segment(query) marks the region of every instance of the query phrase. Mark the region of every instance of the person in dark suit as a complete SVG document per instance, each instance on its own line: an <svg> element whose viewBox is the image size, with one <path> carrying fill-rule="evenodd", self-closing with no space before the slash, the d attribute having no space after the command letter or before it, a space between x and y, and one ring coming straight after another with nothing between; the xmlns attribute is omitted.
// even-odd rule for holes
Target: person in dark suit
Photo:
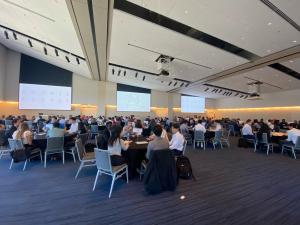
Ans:
<svg viewBox="0 0 300 225"><path fill-rule="evenodd" d="M112 122L111 121L107 121L109 122L106 122L106 126L103 132L102 138L100 140L98 144L99 148L105 150L109 149L108 148L108 141L110 137L110 130L112 126Z"/></svg>
<svg viewBox="0 0 300 225"><path fill-rule="evenodd" d="M8 138L12 138L13 133L17 130L19 126L21 121L19 120L21 119L13 119L13 123L12 121L13 124L11 128L6 132L6 136L7 140Z"/></svg>

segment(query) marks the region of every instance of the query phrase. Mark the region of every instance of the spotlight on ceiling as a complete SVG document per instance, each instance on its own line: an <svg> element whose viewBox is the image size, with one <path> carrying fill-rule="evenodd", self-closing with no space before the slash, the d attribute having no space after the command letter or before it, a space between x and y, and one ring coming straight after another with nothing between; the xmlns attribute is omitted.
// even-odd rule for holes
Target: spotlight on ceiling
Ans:
<svg viewBox="0 0 300 225"><path fill-rule="evenodd" d="M207 88L203 91L207 92L209 89L210 88Z"/></svg>
<svg viewBox="0 0 300 225"><path fill-rule="evenodd" d="M126 71L124 69L123 75L126 76Z"/></svg>
<svg viewBox="0 0 300 225"><path fill-rule="evenodd" d="M28 39L28 43L30 47L33 47L33 45L30 39Z"/></svg>
<svg viewBox="0 0 300 225"><path fill-rule="evenodd" d="M224 95L226 95L227 94L226 90L223 94Z"/></svg>
<svg viewBox="0 0 300 225"><path fill-rule="evenodd" d="M187 87L189 86L189 83L188 83L184 86Z"/></svg>
<svg viewBox="0 0 300 225"><path fill-rule="evenodd" d="M179 86L182 87L183 87L184 83L183 83Z"/></svg>
<svg viewBox="0 0 300 225"><path fill-rule="evenodd" d="M120 76L121 70L119 68L118 72L118 76Z"/></svg>
<svg viewBox="0 0 300 225"><path fill-rule="evenodd" d="M79 65L80 63L80 61L78 57L76 57L77 64Z"/></svg>
<svg viewBox="0 0 300 225"><path fill-rule="evenodd" d="M169 82L168 86L169 86L173 83L171 82L173 81Z"/></svg>
<svg viewBox="0 0 300 225"><path fill-rule="evenodd" d="M138 72L136 72L135 77L136 79L138 75Z"/></svg>
<svg viewBox="0 0 300 225"><path fill-rule="evenodd" d="M243 98L244 96L245 95L241 95L240 98Z"/></svg>
<svg viewBox="0 0 300 225"><path fill-rule="evenodd" d="M221 89L217 92L220 93L224 90Z"/></svg>
<svg viewBox="0 0 300 225"><path fill-rule="evenodd" d="M216 88L215 88L211 91L214 92L216 91Z"/></svg>
<svg viewBox="0 0 300 225"><path fill-rule="evenodd" d="M144 81L146 77L144 75L143 77L143 81Z"/></svg>
<svg viewBox="0 0 300 225"><path fill-rule="evenodd" d="M19 39L17 37L17 35L14 31L13 34L13 36L15 40Z"/></svg>
<svg viewBox="0 0 300 225"><path fill-rule="evenodd" d="M9 40L9 36L7 31L5 29L4 34L7 40L8 38Z"/></svg>
<svg viewBox="0 0 300 225"><path fill-rule="evenodd" d="M113 76L115 71L113 67L112 72Z"/></svg>
<svg viewBox="0 0 300 225"><path fill-rule="evenodd" d="M176 81L174 84L174 88L176 86L178 82Z"/></svg>
<svg viewBox="0 0 300 225"><path fill-rule="evenodd" d="M59 54L57 49L55 49L55 52L56 56L59 56Z"/></svg>
<svg viewBox="0 0 300 225"><path fill-rule="evenodd" d="M48 55L47 50L45 46L43 49L44 50L44 54L47 55L47 53Z"/></svg>
<svg viewBox="0 0 300 225"><path fill-rule="evenodd" d="M246 99L248 98L248 95L247 95L243 98Z"/></svg>
<svg viewBox="0 0 300 225"><path fill-rule="evenodd" d="M68 56L65 56L65 60L66 59L69 64L70 62L70 60Z"/></svg>
<svg viewBox="0 0 300 225"><path fill-rule="evenodd" d="M236 93L235 96L238 96L239 94L240 93Z"/></svg>

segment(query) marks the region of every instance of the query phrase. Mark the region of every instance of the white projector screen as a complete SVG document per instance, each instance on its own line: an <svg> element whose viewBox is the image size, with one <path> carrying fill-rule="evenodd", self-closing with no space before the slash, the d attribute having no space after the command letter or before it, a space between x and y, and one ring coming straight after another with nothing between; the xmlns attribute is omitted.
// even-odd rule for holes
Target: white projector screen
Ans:
<svg viewBox="0 0 300 225"><path fill-rule="evenodd" d="M181 112L188 113L204 113L205 109L205 98L201 97L187 96L182 95L181 98Z"/></svg>
<svg viewBox="0 0 300 225"><path fill-rule="evenodd" d="M147 93L129 92L121 91L117 91L117 111L123 111L142 112L150 112L150 106L151 98L151 94Z"/></svg>
<svg viewBox="0 0 300 225"><path fill-rule="evenodd" d="M71 95L72 89L71 87L56 86L44 85L30 84L20 83L19 88L19 109L33 109L56 110L71 110L71 103L72 99Z"/></svg>

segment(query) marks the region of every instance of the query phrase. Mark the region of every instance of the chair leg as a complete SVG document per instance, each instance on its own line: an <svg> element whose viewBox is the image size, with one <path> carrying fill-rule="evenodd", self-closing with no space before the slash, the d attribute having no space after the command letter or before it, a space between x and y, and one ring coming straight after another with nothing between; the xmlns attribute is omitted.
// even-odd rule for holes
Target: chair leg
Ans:
<svg viewBox="0 0 300 225"><path fill-rule="evenodd" d="M44 168L46 168L47 156L47 154L45 150L44 157Z"/></svg>
<svg viewBox="0 0 300 225"><path fill-rule="evenodd" d="M74 163L76 163L76 160L75 155L73 150L72 152Z"/></svg>
<svg viewBox="0 0 300 225"><path fill-rule="evenodd" d="M76 180L82 168L83 164L83 162L81 162L80 166L76 174L75 178Z"/></svg>
<svg viewBox="0 0 300 225"><path fill-rule="evenodd" d="M93 191L94 191L96 186L99 174L100 171L98 169L96 176L93 187Z"/></svg>
<svg viewBox="0 0 300 225"><path fill-rule="evenodd" d="M294 148L292 148L292 152L294 157L295 160L296 158L296 156Z"/></svg>
<svg viewBox="0 0 300 225"><path fill-rule="evenodd" d="M285 153L284 152L284 146L282 146L282 149L281 154Z"/></svg>
<svg viewBox="0 0 300 225"><path fill-rule="evenodd" d="M269 155L270 145L267 145L267 155Z"/></svg>
<svg viewBox="0 0 300 225"><path fill-rule="evenodd" d="M255 141L254 144L254 152L256 152L257 148Z"/></svg>
<svg viewBox="0 0 300 225"><path fill-rule="evenodd" d="M42 164L43 162L43 160L42 151L40 151L40 160Z"/></svg>
<svg viewBox="0 0 300 225"><path fill-rule="evenodd" d="M126 168L126 178L128 184L129 182L128 169L128 165Z"/></svg>
<svg viewBox="0 0 300 225"><path fill-rule="evenodd" d="M203 141L203 145L204 151L206 149L206 145L205 141Z"/></svg>
<svg viewBox="0 0 300 225"><path fill-rule="evenodd" d="M116 176L116 174L114 174L112 180L110 191L109 196L110 199L111 195L113 188Z"/></svg>
<svg viewBox="0 0 300 225"><path fill-rule="evenodd" d="M23 171L25 171L28 160L26 158L26 160L23 167Z"/></svg>
<svg viewBox="0 0 300 225"><path fill-rule="evenodd" d="M15 159L12 159L10 165L9 169L11 170L14 160Z"/></svg>
<svg viewBox="0 0 300 225"><path fill-rule="evenodd" d="M196 143L195 139L193 142L193 147L195 150Z"/></svg>
<svg viewBox="0 0 300 225"><path fill-rule="evenodd" d="M63 165L65 162L65 153L66 152L62 151L62 155Z"/></svg>

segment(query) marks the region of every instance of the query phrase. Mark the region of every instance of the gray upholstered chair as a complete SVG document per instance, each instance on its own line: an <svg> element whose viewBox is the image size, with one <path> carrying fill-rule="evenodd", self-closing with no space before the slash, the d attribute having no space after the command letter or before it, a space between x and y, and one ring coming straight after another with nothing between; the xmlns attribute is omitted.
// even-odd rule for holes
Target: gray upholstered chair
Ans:
<svg viewBox="0 0 300 225"><path fill-rule="evenodd" d="M126 174L127 184L128 182L128 168L127 164L125 164L117 166L112 166L109 152L107 150L103 150L95 148L94 151L95 151L96 163L98 171L94 182L93 190L94 192L97 182L98 178L102 173L107 175L112 176L112 181L110 189L109 197L110 199L111 195L115 181L120 178L125 174Z"/></svg>
<svg viewBox="0 0 300 225"><path fill-rule="evenodd" d="M194 135L194 139L193 143L194 149L200 142L201 146L202 144L203 146L204 151L206 146L204 132L199 130L195 130Z"/></svg>
<svg viewBox="0 0 300 225"><path fill-rule="evenodd" d="M65 156L64 155L64 137L50 137L48 138L47 139L47 146L44 155L44 168L46 168L47 159L47 155L50 155L60 153L62 154L62 160L64 165Z"/></svg>
<svg viewBox="0 0 300 225"><path fill-rule="evenodd" d="M291 151L295 159L296 159L296 156L295 151L300 151L300 135L298 138L297 136L296 143L294 144L283 144L282 146L282 150L281 154L283 154L285 150L286 151Z"/></svg>

